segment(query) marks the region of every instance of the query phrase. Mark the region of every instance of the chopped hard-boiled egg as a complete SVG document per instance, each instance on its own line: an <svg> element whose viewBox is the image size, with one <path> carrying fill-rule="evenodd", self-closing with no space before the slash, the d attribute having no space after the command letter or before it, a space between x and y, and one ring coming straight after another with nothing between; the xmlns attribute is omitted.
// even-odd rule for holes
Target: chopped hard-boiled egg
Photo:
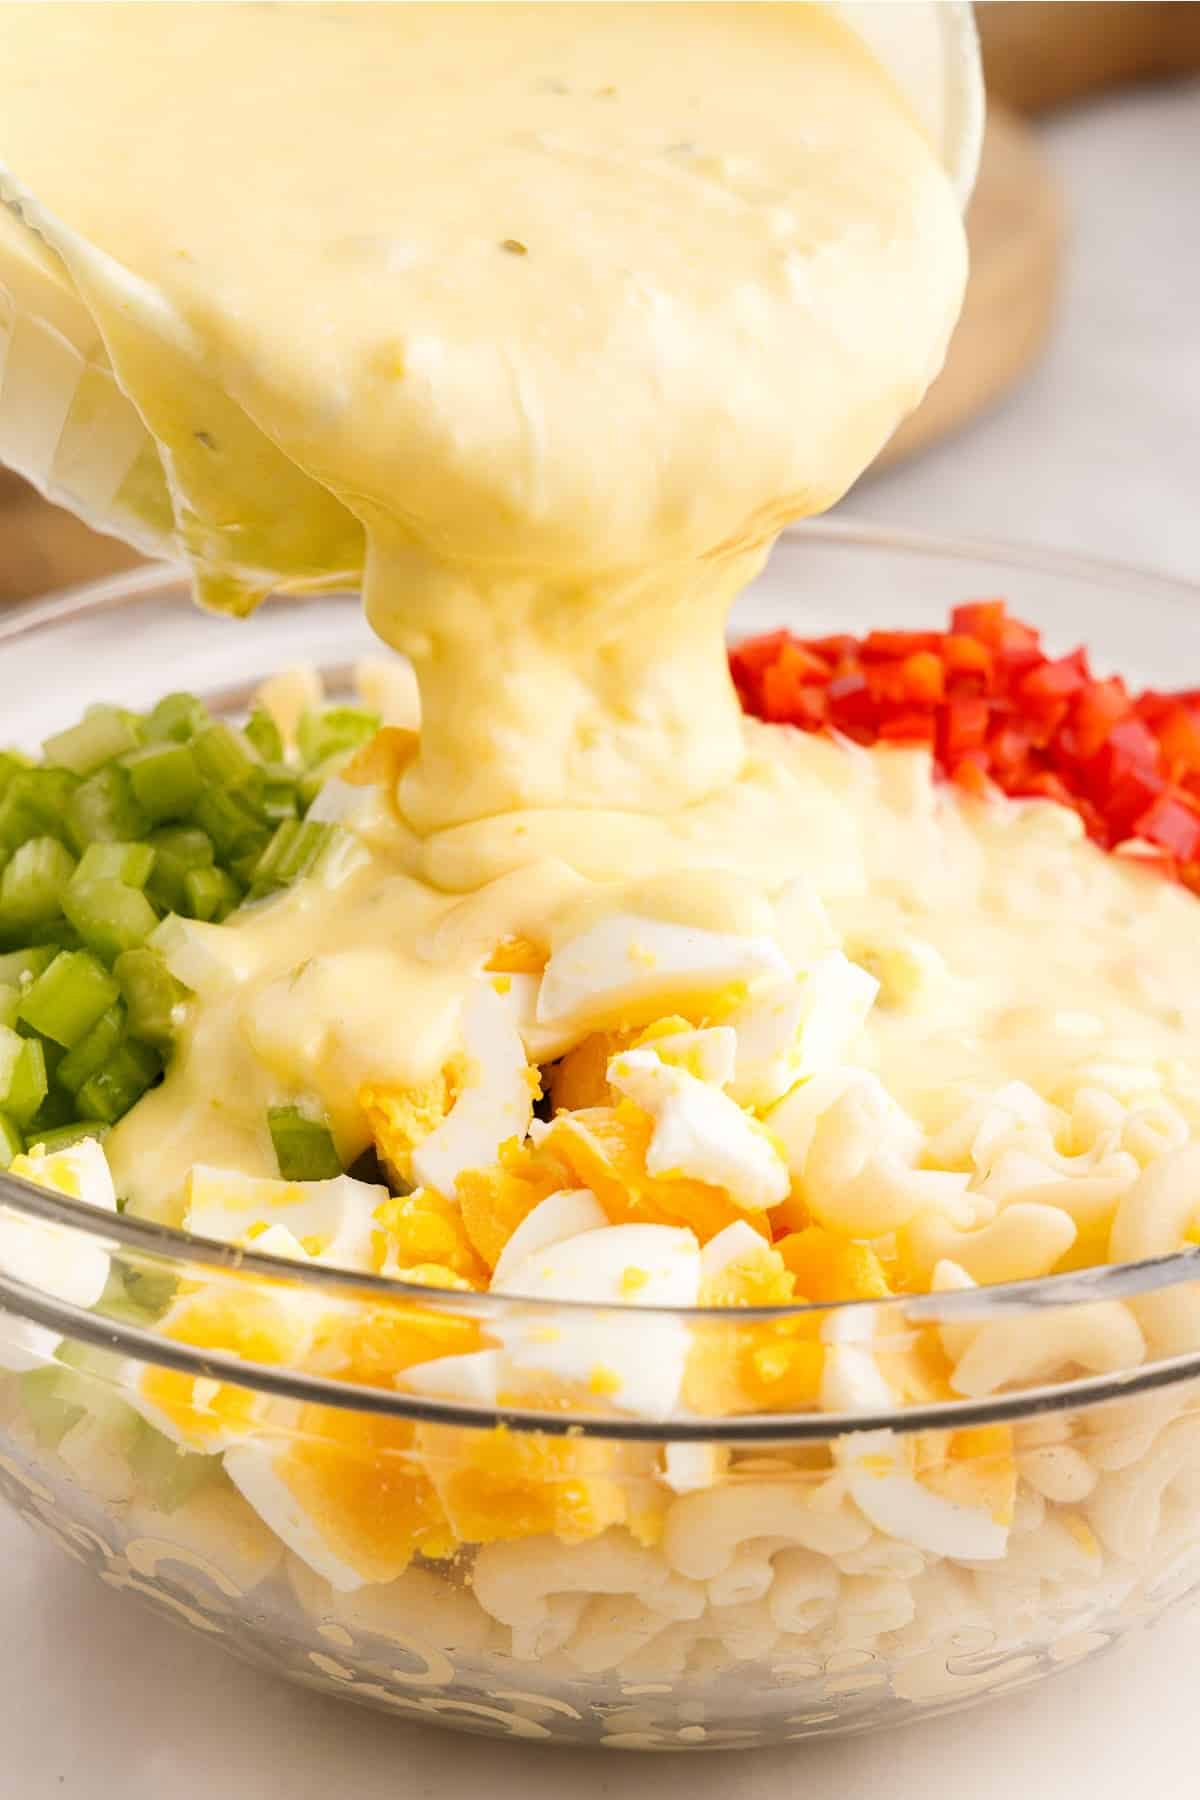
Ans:
<svg viewBox="0 0 1200 1800"><path fill-rule="evenodd" d="M608 1226L608 1217L593 1194L586 1187L558 1191L549 1195L524 1217L504 1247L495 1265L493 1285L501 1283L530 1257L563 1241Z"/></svg>
<svg viewBox="0 0 1200 1800"><path fill-rule="evenodd" d="M736 1066L727 1090L740 1104L762 1110L780 1101L797 1083L839 1066L852 1049L879 992L876 979L836 950L829 950L795 978L757 985L724 1020L736 1033Z"/></svg>
<svg viewBox="0 0 1200 1800"><path fill-rule="evenodd" d="M431 1188L418 1188L407 1194L384 1198L375 1214L376 1222L385 1234L381 1273L410 1280L420 1279L420 1271L436 1266L447 1272L447 1285L483 1286L486 1281L486 1269L471 1243L459 1207Z"/></svg>
<svg viewBox="0 0 1200 1800"><path fill-rule="evenodd" d="M650 1173L646 1164L655 1124L649 1114L628 1100L615 1107L595 1107L555 1117L535 1153L541 1157L551 1158L581 1186L587 1186L596 1196L612 1223L657 1222L687 1226L704 1243L742 1214L742 1209L720 1188L703 1179ZM561 1172L557 1185L565 1185Z"/></svg>
<svg viewBox="0 0 1200 1800"><path fill-rule="evenodd" d="M323 682L318 671L310 665L296 665L269 676L259 684L255 697L255 704L265 710L275 723L286 745L294 746L300 719L305 712L319 708L324 698Z"/></svg>
<svg viewBox="0 0 1200 1800"><path fill-rule="evenodd" d="M404 1089L371 1083L359 1096L379 1153L400 1184L414 1183L453 1197L462 1172L492 1167L506 1141L525 1138L538 1088L537 1070L529 1065L514 1016L516 976L484 976L465 1002L462 1023L463 1050L429 1083Z"/></svg>
<svg viewBox="0 0 1200 1800"><path fill-rule="evenodd" d="M756 1325L739 1318L729 1323L708 1319L694 1324L684 1390L688 1408L704 1417L763 1410L788 1411L811 1407L818 1391L824 1357L815 1323L804 1314ZM792 1305L796 1298L794 1278L779 1255L746 1221L738 1220L712 1239L702 1251L700 1303L704 1307L738 1309Z"/></svg>
<svg viewBox="0 0 1200 1800"><path fill-rule="evenodd" d="M836 1455L849 1492L861 1512L886 1536L932 1554L974 1561L994 1560L1005 1554L1015 1492L1015 1466L1003 1427L986 1431L955 1434L971 1442L932 1470L916 1470L914 1439L885 1429L856 1433L840 1441Z"/></svg>
<svg viewBox="0 0 1200 1800"><path fill-rule="evenodd" d="M248 1503L298 1558L339 1592L350 1592L366 1584L388 1582L401 1575L415 1553L444 1558L455 1546L431 1480L413 1453L415 1427L407 1421L345 1409L311 1406L282 1409L274 1421L275 1435L227 1450L224 1461L226 1472Z"/></svg>
<svg viewBox="0 0 1200 1800"><path fill-rule="evenodd" d="M507 1361L500 1350L485 1349L462 1355L442 1357L406 1368L401 1377L405 1387L420 1396L488 1407L495 1405L500 1392Z"/></svg>
<svg viewBox="0 0 1200 1800"><path fill-rule="evenodd" d="M785 1163L762 1129L728 1095L684 1069L663 1060L656 1045L618 1053L608 1065L609 1084L653 1118L654 1126L645 1157L649 1175L690 1178L722 1189L737 1206L747 1211L762 1211L784 1199L791 1185Z"/></svg>
<svg viewBox="0 0 1200 1800"><path fill-rule="evenodd" d="M253 1363L296 1368L310 1354L329 1317L337 1316L337 1308L283 1285L269 1287L261 1281L231 1274L212 1277L175 1301L156 1329L163 1339L203 1351L219 1353ZM172 1368L129 1361L121 1377L131 1403L153 1427L186 1448L213 1454L241 1442L260 1428L269 1403L265 1395L248 1386Z"/></svg>
<svg viewBox="0 0 1200 1800"><path fill-rule="evenodd" d="M0 1270L45 1295L83 1309L95 1306L104 1292L110 1270L110 1254L85 1233L0 1208ZM9 1173L65 1195L102 1212L116 1213L116 1198L106 1158L97 1139L85 1139L68 1148L48 1154L36 1148L13 1159ZM0 1366L20 1373L38 1367L54 1355L63 1338L49 1329L7 1313L0 1313Z"/></svg>
<svg viewBox="0 0 1200 1800"><path fill-rule="evenodd" d="M666 1418L678 1402L689 1340L686 1325L675 1317L649 1317L638 1321L636 1331L624 1319L572 1319L567 1311L516 1310L512 1318L492 1325L514 1369L545 1374L640 1417ZM699 1243L690 1231L662 1225L623 1225L592 1229L534 1252L492 1285L495 1292L547 1301L586 1301L598 1305L676 1308L695 1305L700 1281Z"/></svg>
<svg viewBox="0 0 1200 1800"><path fill-rule="evenodd" d="M388 1189L358 1181L346 1175L323 1181L290 1182L248 1176L199 1164L193 1168L187 1183L185 1225L195 1234L264 1249L264 1232L271 1226L285 1226L309 1257L335 1266L361 1272L378 1269L383 1241L373 1215L388 1199Z"/></svg>
<svg viewBox="0 0 1200 1800"><path fill-rule="evenodd" d="M785 976L789 971L786 959L774 940L713 931L622 913L602 921L556 950L546 964L537 1006L537 1022L544 1027L569 1027L579 1032L611 1026L628 1026L651 1018L665 1006L686 1009L689 1003L768 976Z"/></svg>

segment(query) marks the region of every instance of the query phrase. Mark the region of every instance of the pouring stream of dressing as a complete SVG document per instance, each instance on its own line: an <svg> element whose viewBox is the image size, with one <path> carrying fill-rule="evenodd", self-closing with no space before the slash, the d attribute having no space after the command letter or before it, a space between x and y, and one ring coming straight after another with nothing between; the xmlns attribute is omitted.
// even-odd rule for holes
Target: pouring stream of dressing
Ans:
<svg viewBox="0 0 1200 1800"><path fill-rule="evenodd" d="M117 376L156 438L201 599L242 611L273 586L307 589L362 576L367 613L384 640L413 659L421 691L421 745L372 841L372 862L332 895L305 891L234 923L247 973L227 995L202 1000L169 1074L108 1140L116 1176L136 1206L161 1211L198 1159L271 1172L265 1106L293 1095L318 1094L348 1158L365 1143L360 1083L424 1080L454 1046L460 1005L489 943L514 930L551 944L583 904L619 905L739 931L773 929L770 899L798 872L824 876L827 892L860 892L865 821L791 753L780 761L743 727L723 655L724 614L787 521L831 504L859 474L937 373L965 284L965 241L952 184L905 102L857 39L821 8L803 5L85 5L0 7L3 191L61 258L96 321Z"/></svg>
<svg viewBox="0 0 1200 1800"><path fill-rule="evenodd" d="M667 813L737 777L743 743L720 644L724 614L786 521L827 507L856 477L936 374L961 297L966 251L951 183L899 95L854 37L819 8L800 5L476 5L4 7L4 159L44 237L58 248L98 322L119 377L160 441L202 598L244 607L274 583L364 574L366 608L381 636L414 659L423 696L423 747L401 790L402 811L421 833L523 807L609 807Z"/></svg>

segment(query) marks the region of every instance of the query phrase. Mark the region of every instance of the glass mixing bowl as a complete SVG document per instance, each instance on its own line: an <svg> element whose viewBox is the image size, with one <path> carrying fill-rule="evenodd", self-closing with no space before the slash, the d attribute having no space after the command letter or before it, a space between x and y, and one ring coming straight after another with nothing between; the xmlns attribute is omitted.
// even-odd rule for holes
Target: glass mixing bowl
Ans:
<svg viewBox="0 0 1200 1800"><path fill-rule="evenodd" d="M1173 1196L1145 1261L965 1293L736 1313L611 1309L434 1290L277 1261L82 1204L0 1175L8 1224L109 1276L99 1305L85 1312L29 1280L32 1258L0 1265L0 1488L15 1509L111 1585L297 1682L417 1718L523 1739L651 1748L745 1747L888 1724L1011 1689L1106 1648L1200 1586L1200 1251L1178 1250L1181 1221L1200 1217L1189 1196ZM736 614L734 628L933 625L961 598L1002 592L1060 648L1086 637L1100 662L1177 686L1200 661L1200 591L1150 575L1045 554L822 524L790 534ZM334 686L371 640L348 599L274 604L243 625L191 611L179 576L151 569L32 607L2 621L6 737L33 745L98 697L140 706L184 684L236 710L263 673L303 658L327 665ZM914 1381L907 1406L880 1412L767 1412L640 1423L605 1408L570 1412L547 1393L515 1393L502 1411L402 1390L391 1373L399 1364L550 1331L595 1347L636 1329L651 1364L684 1341L715 1368L860 1356L868 1334L879 1358L903 1349L908 1369L954 1361L962 1399L935 1402ZM203 1329L166 1336L155 1321L168 1295L245 1320L242 1358L206 1347ZM378 1385L350 1384L305 1351L330 1325L357 1334L359 1373L378 1350ZM191 1441L187 1455L150 1430L128 1403L134 1385Z"/></svg>

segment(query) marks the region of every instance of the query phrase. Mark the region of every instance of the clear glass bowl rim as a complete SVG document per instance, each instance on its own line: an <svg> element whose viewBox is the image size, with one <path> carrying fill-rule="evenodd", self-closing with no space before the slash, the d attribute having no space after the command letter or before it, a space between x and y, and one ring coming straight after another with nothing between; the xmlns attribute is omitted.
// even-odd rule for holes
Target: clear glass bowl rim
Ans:
<svg viewBox="0 0 1200 1800"><path fill-rule="evenodd" d="M744 1442L817 1441L877 1428L909 1432L993 1423L1102 1402L1200 1377L1200 1350L1111 1374L1037 1386L983 1400L941 1402L871 1414L801 1413L643 1421L601 1415L467 1407L298 1373L169 1342L146 1330L82 1310L0 1272L0 1306L62 1335L146 1361L301 1401L419 1420L486 1428L501 1421L516 1429L621 1439ZM362 1302L403 1301L485 1321L518 1313L600 1321L629 1317L630 1308L442 1290L273 1257L142 1220L107 1213L0 1171L0 1205L166 1267L222 1269ZM644 1316L739 1327L812 1315L858 1314L869 1308L880 1321L952 1323L1035 1315L1055 1308L1135 1298L1200 1279L1199 1247L1158 1258L939 1295L898 1295L885 1300L748 1308L636 1308ZM793 527L784 538L958 560L971 558L1118 589L1132 586L1195 620L1200 604L1200 585L1141 567L1001 540L966 538L824 519ZM19 606L0 619L0 643L70 628L72 623L186 592L186 570L154 563ZM233 687L208 696L216 704L232 709L248 701L249 691ZM272 607L312 605L311 600L276 600ZM335 680L346 671L325 671Z"/></svg>

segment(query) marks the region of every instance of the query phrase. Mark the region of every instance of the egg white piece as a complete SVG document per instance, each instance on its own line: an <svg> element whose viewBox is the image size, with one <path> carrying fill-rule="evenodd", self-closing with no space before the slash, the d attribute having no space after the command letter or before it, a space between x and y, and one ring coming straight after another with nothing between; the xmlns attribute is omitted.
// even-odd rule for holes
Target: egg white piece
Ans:
<svg viewBox="0 0 1200 1800"><path fill-rule="evenodd" d="M559 1314L530 1313L495 1325L513 1369L537 1372L588 1388L634 1416L656 1419L667 1417L678 1405L690 1337L682 1319L654 1316L637 1320L572 1318L567 1311ZM701 1277L698 1241L688 1229L637 1223L591 1230L534 1253L492 1286L494 1292L553 1301L581 1301L616 1307L687 1307L696 1305Z"/></svg>
<svg viewBox="0 0 1200 1800"><path fill-rule="evenodd" d="M799 1035L799 1075L810 1076L835 1067L844 1061L863 1028L879 992L879 982L873 975L847 958L840 950L831 951L820 959L800 979L802 1007Z"/></svg>
<svg viewBox="0 0 1200 1800"><path fill-rule="evenodd" d="M353 1592L364 1585L365 1578L331 1548L317 1522L305 1511L288 1485L280 1467L284 1460L277 1452L261 1444L246 1444L226 1451L223 1465L231 1481L254 1511L291 1552L338 1592Z"/></svg>
<svg viewBox="0 0 1200 1800"><path fill-rule="evenodd" d="M782 1099L799 1081L840 1066L863 1028L879 991L878 980L835 949L824 955L796 979L757 987L728 1020L737 1033L737 1065L728 1092L741 1104L765 1109Z"/></svg>
<svg viewBox="0 0 1200 1800"><path fill-rule="evenodd" d="M85 1309L98 1304L110 1274L110 1253L81 1232L35 1219L7 1209L0 1209L0 1270L42 1294ZM35 1152L14 1158L10 1173L75 1199L100 1212L116 1213L116 1197L109 1168L99 1141L86 1139L68 1148L48 1154ZM0 1366L19 1374L39 1367L52 1357L63 1340L60 1333L0 1311Z"/></svg>
<svg viewBox="0 0 1200 1800"><path fill-rule="evenodd" d="M732 1080L736 1065L738 1046L736 1033L729 1024L671 1032L653 1038L647 1045L661 1061L673 1067L681 1068L704 1083L723 1088Z"/></svg>
<svg viewBox="0 0 1200 1800"><path fill-rule="evenodd" d="M926 1487L909 1472L901 1445L892 1431L881 1430L857 1434L843 1442L839 1459L849 1493L864 1516L888 1537L934 1554L959 1559L986 1561L1002 1557L1007 1549L1008 1527L997 1521L987 1507L963 1505Z"/></svg>
<svg viewBox="0 0 1200 1800"><path fill-rule="evenodd" d="M398 1377L410 1392L424 1397L457 1401L467 1405L495 1406L501 1387L506 1364L503 1351L492 1349L434 1359L405 1368Z"/></svg>
<svg viewBox="0 0 1200 1800"><path fill-rule="evenodd" d="M794 980L757 989L734 1011L729 1020L737 1038L734 1070L727 1091L742 1106L765 1108L780 1100L802 1076L800 1038L806 1007L803 984Z"/></svg>
<svg viewBox="0 0 1200 1800"><path fill-rule="evenodd" d="M301 1245L317 1244L316 1250L302 1249L300 1253L321 1262L359 1272L371 1271L375 1210L390 1197L385 1186L363 1183L345 1175L323 1181L295 1182L247 1176L232 1170L196 1165L187 1183L185 1224L194 1234L264 1250L265 1239L256 1227L280 1225Z"/></svg>
<svg viewBox="0 0 1200 1800"><path fill-rule="evenodd" d="M503 1248L495 1265L493 1283L501 1282L531 1256L562 1241L609 1225L607 1216L589 1189L567 1189L550 1194L527 1214Z"/></svg>
<svg viewBox="0 0 1200 1800"><path fill-rule="evenodd" d="M524 972L507 973L486 972L483 977L502 1003L511 1021L524 1040L527 1034L532 1037L537 1032L536 1019L537 1004L542 978L539 974Z"/></svg>
<svg viewBox="0 0 1200 1800"><path fill-rule="evenodd" d="M570 1024L581 1031L625 1022L632 1012L683 1004L731 985L789 973L786 959L774 940L718 932L621 913L599 923L555 951L545 967L536 1015L541 1026Z"/></svg>
<svg viewBox="0 0 1200 1800"><path fill-rule="evenodd" d="M787 1169L773 1145L729 1096L685 1071L663 1062L651 1045L619 1053L610 1059L607 1070L608 1083L650 1115L655 1124L646 1155L646 1168L651 1175L682 1175L724 1189L734 1203L747 1211L761 1211L785 1199L791 1187Z"/></svg>
<svg viewBox="0 0 1200 1800"><path fill-rule="evenodd" d="M514 1016L523 990L498 992L492 979L485 978L471 991L463 1011L463 1040L471 1075L443 1122L413 1150L412 1161L414 1184L430 1187L445 1195L454 1195L459 1174L466 1170L487 1167L496 1161L502 1144L510 1138L524 1139L532 1116L533 1096L530 1080L530 1068Z"/></svg>
<svg viewBox="0 0 1200 1800"><path fill-rule="evenodd" d="M822 1320L820 1334L826 1348L819 1400L822 1410L832 1412L874 1412L890 1410L895 1403L890 1387L878 1366L873 1350L877 1308L859 1303L835 1306Z"/></svg>
<svg viewBox="0 0 1200 1800"><path fill-rule="evenodd" d="M706 1243L701 1251L701 1280L702 1286L716 1279L730 1264L756 1255L768 1247L763 1237L744 1221L737 1220L723 1229Z"/></svg>
<svg viewBox="0 0 1200 1800"><path fill-rule="evenodd" d="M700 1491L715 1485L724 1472L728 1462L728 1452L720 1445L704 1442L679 1442L665 1444L663 1456L663 1481L676 1495Z"/></svg>

